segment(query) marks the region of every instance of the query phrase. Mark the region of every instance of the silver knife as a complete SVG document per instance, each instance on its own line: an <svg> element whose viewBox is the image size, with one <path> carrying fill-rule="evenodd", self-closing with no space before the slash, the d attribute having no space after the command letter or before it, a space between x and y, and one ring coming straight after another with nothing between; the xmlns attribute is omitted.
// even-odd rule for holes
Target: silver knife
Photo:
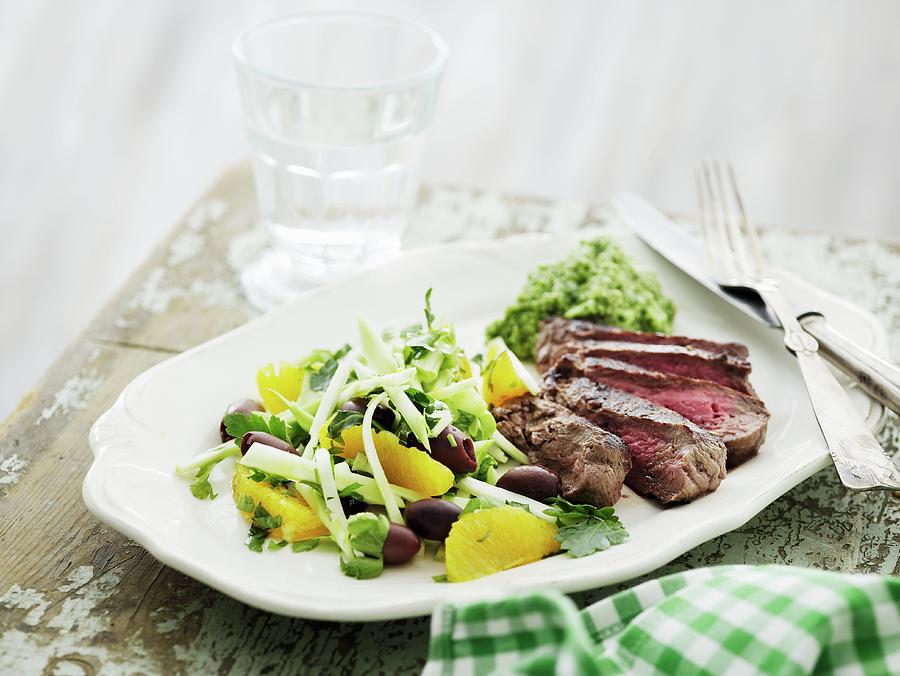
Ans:
<svg viewBox="0 0 900 676"><path fill-rule="evenodd" d="M773 328L780 328L780 324L759 296L753 293L739 295L722 289L709 274L703 253L703 246L692 238L690 234L640 196L632 193L619 193L613 197L613 207L625 224L642 240L661 255L713 293L758 321ZM791 293L791 285L785 285L784 292L805 329L818 340L823 354L828 360L858 382L865 391L895 413L900 413L900 367L877 355L838 332L817 309L806 305L806 298Z"/></svg>

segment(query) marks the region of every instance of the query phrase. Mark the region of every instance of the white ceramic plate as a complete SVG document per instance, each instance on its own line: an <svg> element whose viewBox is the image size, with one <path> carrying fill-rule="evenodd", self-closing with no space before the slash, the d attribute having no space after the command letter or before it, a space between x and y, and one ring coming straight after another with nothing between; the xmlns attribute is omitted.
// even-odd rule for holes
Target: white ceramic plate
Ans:
<svg viewBox="0 0 900 676"><path fill-rule="evenodd" d="M90 439L96 458L84 481L83 494L88 508L99 518L146 547L157 559L242 601L270 611L300 617L342 621L387 619L425 614L444 599L462 600L548 586L572 592L623 581L653 570L695 546L743 524L779 496L830 462L793 359L784 349L779 334L749 320L657 257L631 236L617 231L615 237L644 264L655 269L678 308L676 332L699 337L742 341L750 347L753 384L772 412L768 440L757 457L731 473L716 492L689 504L666 509L627 490L616 508L632 536L626 543L590 557L575 559L561 555L467 583L437 584L431 577L444 572L443 564L421 557L405 567L389 569L378 579L359 581L341 575L336 554L327 547L296 555L288 549L257 554L244 547L247 527L230 498L230 460L215 470L211 480L220 497L214 501L197 501L172 469L217 442L220 413L231 400L254 395L256 367L269 361L295 359L315 347L334 347L354 338L357 313L364 313L379 327L420 320L424 290L432 285L435 309L456 324L461 342L471 354L482 349L485 326L515 298L528 272L536 263L559 258L586 232L565 237L527 236L495 242L452 245L409 253L398 261L308 295L220 337L151 368L128 385L115 403L94 425ZM872 315L823 293L821 303L833 325L878 352L886 352L887 338ZM874 427L882 410L857 391L853 397Z"/></svg>

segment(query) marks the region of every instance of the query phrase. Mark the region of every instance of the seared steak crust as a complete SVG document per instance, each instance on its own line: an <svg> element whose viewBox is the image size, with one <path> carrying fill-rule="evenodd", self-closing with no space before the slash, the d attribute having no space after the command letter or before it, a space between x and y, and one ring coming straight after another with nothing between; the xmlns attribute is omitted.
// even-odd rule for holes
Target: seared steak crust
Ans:
<svg viewBox="0 0 900 676"><path fill-rule="evenodd" d="M545 370L551 367L563 356L607 358L625 362L653 371L712 381L747 394L754 394L748 379L751 365L745 360L740 360L723 353L715 354L705 350L685 346L587 340L578 342L574 341L556 344L540 354L539 369Z"/></svg>
<svg viewBox="0 0 900 676"><path fill-rule="evenodd" d="M549 371L544 378L544 396L622 438L631 450L632 467L626 478L626 483L639 493L654 496L664 503L688 501L716 489L725 475L726 447L720 438L704 430L677 413L631 394L582 377L570 377L563 372Z"/></svg>
<svg viewBox="0 0 900 676"><path fill-rule="evenodd" d="M703 339L649 332L634 331L603 325L580 319L566 319L559 317L553 317L543 320L537 346L538 351L546 344L559 343L572 340L580 341L594 340L643 343L689 347L715 353L723 353L745 361L749 355L747 347L743 344L731 342L720 342Z"/></svg>
<svg viewBox="0 0 900 676"><path fill-rule="evenodd" d="M765 438L770 415L763 402L757 398L709 381L655 372L612 359L587 357L577 358L566 356L557 361L556 372L582 376L643 398L677 412L692 422L717 435L724 441L727 449L727 467L734 467L756 455Z"/></svg>
<svg viewBox="0 0 900 676"><path fill-rule="evenodd" d="M628 447L620 438L560 405L542 398L526 396L492 410L500 432L517 446L526 451L532 463L553 470L561 477L564 498L576 503L591 504L600 507L614 505L620 497L623 482L631 467L631 457Z"/></svg>

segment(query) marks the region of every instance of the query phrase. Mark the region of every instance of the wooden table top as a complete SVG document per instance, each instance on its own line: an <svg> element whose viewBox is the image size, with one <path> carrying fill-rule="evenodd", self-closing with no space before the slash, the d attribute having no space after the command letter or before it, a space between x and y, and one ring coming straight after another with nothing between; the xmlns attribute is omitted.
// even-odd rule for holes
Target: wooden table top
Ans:
<svg viewBox="0 0 900 676"><path fill-rule="evenodd" d="M109 406L127 382L152 365L237 326L256 315L243 299L235 272L265 244L261 233L252 227L256 216L249 170L243 163L226 172L119 292L0 427L0 673L267 673L417 673L424 664L428 635L428 618L361 624L296 620L253 609L157 562L148 552L89 515L81 499L81 481L93 458L88 443L89 426ZM849 494L829 467L788 493L741 528L704 544L654 573L653 577L686 568L729 563L780 563L838 570L900 574L900 499L889 493ZM900 357L900 245L768 228L763 240L771 259L876 313L890 333L894 358ZM469 237L498 237L514 233L602 226L612 216L606 207L512 196L459 187L425 187L410 245ZM900 449L900 425L890 416L879 438L892 452ZM616 587L573 595L579 604L590 603L620 588Z"/></svg>

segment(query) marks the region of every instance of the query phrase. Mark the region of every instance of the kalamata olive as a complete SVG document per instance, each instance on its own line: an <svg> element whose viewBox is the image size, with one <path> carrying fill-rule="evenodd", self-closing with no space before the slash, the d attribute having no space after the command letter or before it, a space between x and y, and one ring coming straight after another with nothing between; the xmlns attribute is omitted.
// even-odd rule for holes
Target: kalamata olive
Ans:
<svg viewBox="0 0 900 676"><path fill-rule="evenodd" d="M339 498L346 516L350 516L356 514L361 513L367 510L368 504L364 502L348 496L348 497Z"/></svg>
<svg viewBox="0 0 900 676"><path fill-rule="evenodd" d="M254 443L258 443L291 453L295 452L294 447L289 443L268 433L256 431L251 431L244 434L240 443L240 450L242 457Z"/></svg>
<svg viewBox="0 0 900 676"><path fill-rule="evenodd" d="M416 534L425 539L434 540L444 540L448 535L453 524L458 518L463 509L449 501L433 498L428 498L414 502L408 506L405 512L405 517L407 524Z"/></svg>
<svg viewBox="0 0 900 676"><path fill-rule="evenodd" d="M367 406L367 401L363 398L354 398L343 403L339 408L339 410L343 411L365 413Z"/></svg>
<svg viewBox="0 0 900 676"><path fill-rule="evenodd" d="M373 416L373 421L385 428L390 428L394 422L394 414L390 409L382 405L376 407ZM355 398L344 402L338 410L358 412L364 414L368 405L368 401L364 398Z"/></svg>
<svg viewBox="0 0 900 676"><path fill-rule="evenodd" d="M429 439L431 457L456 473L466 473L475 471L477 464L473 440L453 425L449 425L433 438ZM417 446L422 447L417 442Z"/></svg>
<svg viewBox="0 0 900 676"><path fill-rule="evenodd" d="M233 439L234 437L228 434L226 430L224 417L230 414L239 413L248 414L252 412L260 412L264 410L261 404L251 399L241 399L231 403L226 410L220 423L220 436L223 442Z"/></svg>
<svg viewBox="0 0 900 676"><path fill-rule="evenodd" d="M388 534L383 545L383 556L385 565L399 565L407 563L417 554L421 546L421 541L414 532L405 526L392 523L389 528Z"/></svg>
<svg viewBox="0 0 900 676"><path fill-rule="evenodd" d="M501 476L496 485L499 487L538 501L542 501L548 498L558 496L561 489L560 477L553 471L538 465L523 465L512 469Z"/></svg>

